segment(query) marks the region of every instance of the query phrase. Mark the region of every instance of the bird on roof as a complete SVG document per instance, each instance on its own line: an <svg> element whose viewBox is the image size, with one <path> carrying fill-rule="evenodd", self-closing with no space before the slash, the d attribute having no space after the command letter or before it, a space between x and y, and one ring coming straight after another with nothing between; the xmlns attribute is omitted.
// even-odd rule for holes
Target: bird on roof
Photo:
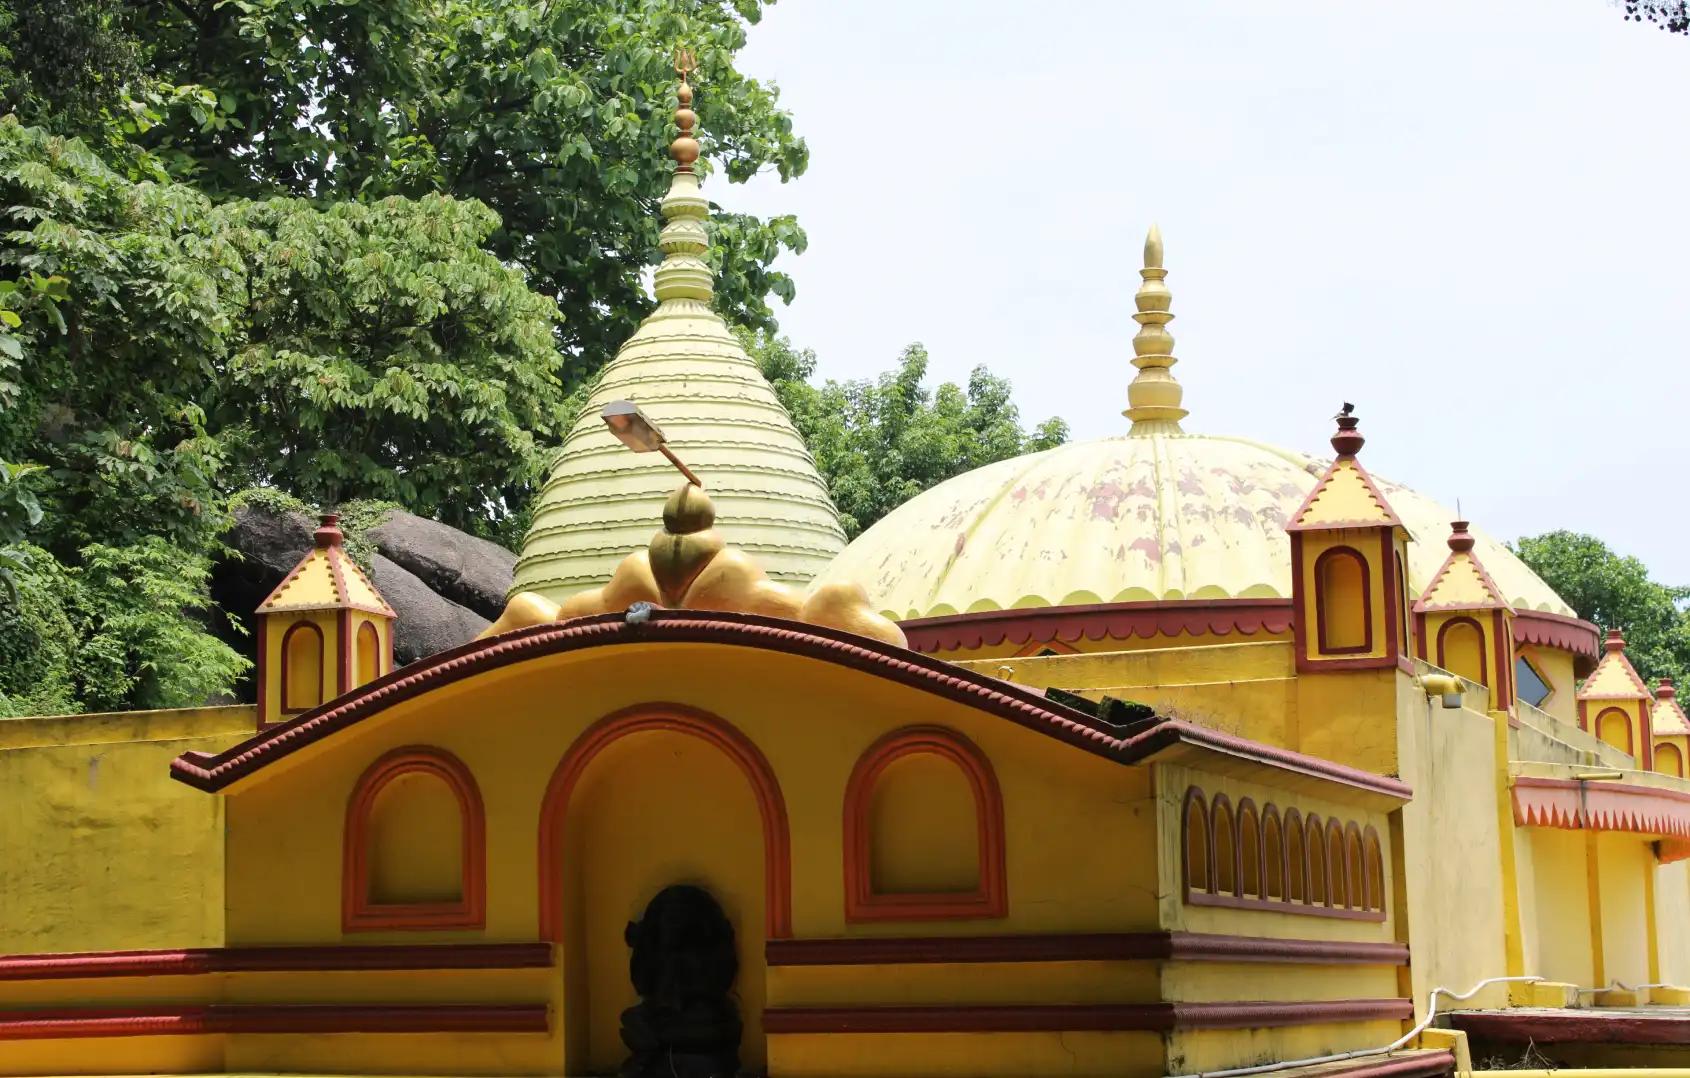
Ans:
<svg viewBox="0 0 1690 1078"><path fill-rule="evenodd" d="M1341 411L1333 417L1335 419L1346 418L1354 414L1355 404L1346 401L1342 403Z"/></svg>

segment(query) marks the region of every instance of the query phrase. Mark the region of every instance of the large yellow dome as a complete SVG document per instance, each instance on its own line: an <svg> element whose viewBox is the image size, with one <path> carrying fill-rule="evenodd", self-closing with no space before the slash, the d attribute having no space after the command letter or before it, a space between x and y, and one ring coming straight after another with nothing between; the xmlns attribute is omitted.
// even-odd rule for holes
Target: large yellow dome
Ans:
<svg viewBox="0 0 1690 1078"><path fill-rule="evenodd" d="M831 565L821 581L858 581L887 615L904 619L998 610L1155 600L1291 597L1290 540L1283 528L1325 469L1326 461L1239 438L1163 432L1105 438L1002 461L953 478L905 503L858 537ZM1418 594L1449 554L1445 542L1454 514L1430 498L1375 476L1375 480L1415 539L1409 548L1410 591ZM1505 595L1517 608L1572 616L1570 608L1506 547L1475 529L1477 553Z"/></svg>
<svg viewBox="0 0 1690 1078"><path fill-rule="evenodd" d="M1327 462L1239 438L1184 433L1183 391L1174 375L1171 301L1161 235L1153 226L1146 241L1134 319L1140 327L1133 340L1135 377L1128 388L1130 431L1122 436L1074 444L989 465L944 482L896 509L852 542L820 580L860 582L883 612L900 620L1004 610L1151 601L1291 598L1291 544L1284 527L1325 470ZM1431 499L1376 478L1385 496L1416 540L1409 548L1409 590L1418 594L1449 554L1445 539L1456 516ZM1570 608L1508 549L1476 531L1479 557L1515 608L1572 616Z"/></svg>

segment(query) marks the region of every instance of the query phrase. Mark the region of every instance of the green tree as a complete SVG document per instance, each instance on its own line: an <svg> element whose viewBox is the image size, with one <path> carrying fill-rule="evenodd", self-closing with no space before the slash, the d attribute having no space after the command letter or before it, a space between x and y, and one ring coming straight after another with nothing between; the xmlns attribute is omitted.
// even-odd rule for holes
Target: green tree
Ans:
<svg viewBox="0 0 1690 1078"><path fill-rule="evenodd" d="M810 449L840 513L847 536L853 537L908 499L946 479L995 461L1060 445L1068 439L1067 423L1057 417L1046 420L1029 433L1022 428L1008 381L981 367L974 368L966 388L947 382L934 391L924 385L929 355L920 343L907 346L895 368L873 380L810 382L817 366L814 351L795 349L787 339L765 333L743 337Z"/></svg>
<svg viewBox="0 0 1690 1078"><path fill-rule="evenodd" d="M142 137L175 174L217 198L283 196L365 200L436 193L480 201L499 216L487 243L496 256L522 268L531 287L556 301L564 316L556 331L573 380L601 366L649 308L641 272L657 251L656 202L667 185L668 117L674 106L673 48L682 42L696 51L704 161L735 181L772 167L785 179L803 172L809 154L771 88L737 73L732 64L765 0L437 0L324 3L319 0L136 0L130 8L145 70L166 85L204 87L213 103L166 110ZM717 214L718 300L730 322L772 327L769 296L791 299L793 282L770 265L782 250L802 251L805 237L792 218Z"/></svg>
<svg viewBox="0 0 1690 1078"><path fill-rule="evenodd" d="M1663 584L1652 579L1645 565L1636 557L1619 555L1595 537L1562 530L1520 539L1513 546L1514 551L1583 618L1605 629L1621 629L1626 636L1628 657L1651 686L1660 677L1684 678L1690 671L1690 613L1686 609L1690 588Z"/></svg>
<svg viewBox="0 0 1690 1078"><path fill-rule="evenodd" d="M320 206L300 199L213 202L184 184L130 181L109 169L83 144L0 118L0 271L56 282L51 315L12 328L16 361L0 336L0 390L11 384L14 406L0 413L0 459L42 463L49 531L39 540L64 559L91 542L123 542L159 534L199 552L216 532L227 492L254 482L271 483L322 505L359 497L387 498L459 526L496 536L539 479L545 445L556 437L565 395L551 333L558 311L480 244L496 224L486 207L439 196Z"/></svg>

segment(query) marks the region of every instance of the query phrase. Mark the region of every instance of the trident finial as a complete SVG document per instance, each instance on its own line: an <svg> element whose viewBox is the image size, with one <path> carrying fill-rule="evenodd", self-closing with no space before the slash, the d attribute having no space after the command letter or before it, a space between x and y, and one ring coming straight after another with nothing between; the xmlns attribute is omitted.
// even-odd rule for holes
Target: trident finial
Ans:
<svg viewBox="0 0 1690 1078"><path fill-rule="evenodd" d="M670 154L677 161L677 172L690 172L700 153L700 144L691 133L698 117L691 107L693 92L688 82L689 75L696 72L698 65L696 55L693 51L683 46L676 46L673 65L680 82L677 92L678 107L673 114L679 133L670 145Z"/></svg>

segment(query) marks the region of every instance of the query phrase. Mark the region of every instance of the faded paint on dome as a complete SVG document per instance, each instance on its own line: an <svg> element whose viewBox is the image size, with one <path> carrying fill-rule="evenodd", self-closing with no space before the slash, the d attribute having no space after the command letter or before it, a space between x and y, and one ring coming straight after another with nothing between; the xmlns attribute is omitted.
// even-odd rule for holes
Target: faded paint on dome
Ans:
<svg viewBox="0 0 1690 1078"><path fill-rule="evenodd" d="M855 540L819 580L860 582L884 613L902 619L1007 609L1140 601L1291 597L1290 541L1285 528L1326 469L1327 461L1239 438L1158 433L1127 435L1065 446L989 465L940 484L893 511ZM1416 594L1434 577L1449 551L1441 540L1455 516L1434 500L1375 476L1374 481L1416 541L1409 546L1410 591ZM1516 608L1572 615L1570 608L1505 546L1475 531L1476 550L1502 592Z"/></svg>

